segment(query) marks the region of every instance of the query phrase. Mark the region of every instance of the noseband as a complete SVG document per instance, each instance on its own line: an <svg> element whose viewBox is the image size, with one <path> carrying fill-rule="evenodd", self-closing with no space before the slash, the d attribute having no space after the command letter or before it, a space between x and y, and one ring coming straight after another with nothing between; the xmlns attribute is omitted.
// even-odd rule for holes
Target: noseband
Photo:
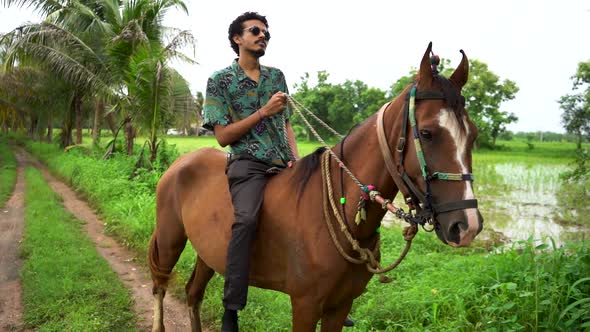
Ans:
<svg viewBox="0 0 590 332"><path fill-rule="evenodd" d="M434 204L431 189L431 183L436 180L451 181L473 181L473 173L445 173L436 171L430 174L427 167L420 140L415 114L415 100L446 100L444 94L439 91L418 91L415 84L405 96L406 102L404 108L402 127L396 149L398 160L396 165L393 159L384 128L383 120L386 106L379 111L377 122L377 133L380 147L387 169L411 210L415 210L420 224L424 227L425 223L433 224L438 214L459 210L478 207L476 198L439 204ZM426 184L426 194L421 190L412 181L406 172L403 165L408 121L412 129L417 158L419 162L422 175Z"/></svg>

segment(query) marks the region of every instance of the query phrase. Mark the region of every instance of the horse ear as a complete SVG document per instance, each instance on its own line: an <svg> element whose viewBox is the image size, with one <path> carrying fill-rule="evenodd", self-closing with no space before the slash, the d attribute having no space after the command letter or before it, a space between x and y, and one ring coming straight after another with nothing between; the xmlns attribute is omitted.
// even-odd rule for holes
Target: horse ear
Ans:
<svg viewBox="0 0 590 332"><path fill-rule="evenodd" d="M432 42L430 42L427 48L421 61L420 68L418 74L418 87L425 88L430 86L433 79L433 75L430 60L430 54L432 50Z"/></svg>
<svg viewBox="0 0 590 332"><path fill-rule="evenodd" d="M451 83L452 81L460 90L465 85L468 80L469 68L469 63L468 59L463 50L459 50L463 55L461 63L459 65L453 73L450 78Z"/></svg>

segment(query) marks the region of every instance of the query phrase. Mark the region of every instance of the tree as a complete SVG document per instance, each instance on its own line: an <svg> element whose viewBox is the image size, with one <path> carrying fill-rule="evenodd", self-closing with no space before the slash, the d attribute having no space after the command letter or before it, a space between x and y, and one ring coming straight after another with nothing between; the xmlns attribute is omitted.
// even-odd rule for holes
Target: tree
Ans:
<svg viewBox="0 0 590 332"><path fill-rule="evenodd" d="M332 84L327 82L329 75L326 71L317 72L317 85L310 86L308 72L302 78L302 82L295 85L297 91L293 97L300 102L317 116L341 134L346 134L354 125L363 121L369 116L377 111L382 105L386 103L385 92L376 88L370 88L364 83L358 80L354 81L348 80L341 84ZM303 136L308 140L313 139L309 130L298 116L295 116L293 122L294 129L299 136ZM335 136L329 131L306 116L322 137L326 138Z"/></svg>
<svg viewBox="0 0 590 332"><path fill-rule="evenodd" d="M497 137L506 130L505 128L507 124L517 121L518 119L514 114L499 110L501 103L510 100L514 99L515 95L519 90L515 82L508 80L501 82L498 76L488 69L488 65L475 59L470 61L470 66L469 79L466 85L463 89L463 94L466 100L466 108L469 113L470 117L476 124L479 130L478 141L479 145L489 145L494 148Z"/></svg>
<svg viewBox="0 0 590 332"><path fill-rule="evenodd" d="M579 62L576 74L571 78L574 80L573 87L574 91L583 90L576 94L562 96L559 100L560 107L564 112L562 115L562 123L567 132L573 134L577 137L577 148L581 149L584 138L590 137L590 61L585 62Z"/></svg>
<svg viewBox="0 0 590 332"><path fill-rule="evenodd" d="M155 114L166 108L166 91L173 90L173 86L162 86L162 84L172 84L180 75L167 79L170 70L167 65L169 59L193 60L179 51L180 47L195 45L190 32L168 29L161 25L163 16L167 9L177 7L186 11L186 7L181 0L141 0L133 1L103 0L74 0L66 2L47 0L3 0L6 5L15 4L32 7L46 16L46 20L39 24L29 24L18 28L1 41L9 46L8 63L14 67L20 64L20 55L25 54L43 63L57 76L72 85L70 111L63 116L65 133L68 138L75 117L78 128L78 144L81 140L82 106L84 99L95 101L94 143L97 143L101 119L107 105L111 111L107 112L108 117L116 113L112 110L120 111L125 129L128 155L133 152L133 142L136 130L133 125L133 117L157 119ZM150 141L155 143L158 121L140 121L150 133ZM168 44L164 45L167 30L173 33ZM68 139L61 144L70 144ZM148 89L151 94L147 99ZM151 83L151 88L145 88Z"/></svg>

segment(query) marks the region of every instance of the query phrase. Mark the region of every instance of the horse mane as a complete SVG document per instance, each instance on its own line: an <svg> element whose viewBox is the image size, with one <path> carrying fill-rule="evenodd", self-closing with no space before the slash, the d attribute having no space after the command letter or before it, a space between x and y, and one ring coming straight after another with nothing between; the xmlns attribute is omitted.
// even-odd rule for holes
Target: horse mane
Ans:
<svg viewBox="0 0 590 332"><path fill-rule="evenodd" d="M293 175L292 180L296 182L296 190L298 199L298 203L302 192L309 180L312 174L319 166L321 159L321 155L325 152L327 148L322 146L317 149L312 153L299 160L297 163L298 165L296 173Z"/></svg>

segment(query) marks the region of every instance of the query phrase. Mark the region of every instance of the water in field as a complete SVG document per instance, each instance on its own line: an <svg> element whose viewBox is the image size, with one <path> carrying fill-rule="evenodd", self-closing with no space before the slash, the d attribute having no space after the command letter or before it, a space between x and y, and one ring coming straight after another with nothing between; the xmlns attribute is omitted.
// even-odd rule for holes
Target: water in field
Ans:
<svg viewBox="0 0 590 332"><path fill-rule="evenodd" d="M475 177L474 188L481 212L484 218L484 231L479 237L483 239L493 239L505 242L513 242L519 240L525 240L531 237L537 241L547 242L550 236L558 245L569 239L589 238L590 234L587 229L569 226L563 226L558 223L560 208L557 201L556 196L561 184L558 176L567 169L567 165L563 164L505 163L479 162L474 170ZM392 220L394 216L388 215L386 221Z"/></svg>

